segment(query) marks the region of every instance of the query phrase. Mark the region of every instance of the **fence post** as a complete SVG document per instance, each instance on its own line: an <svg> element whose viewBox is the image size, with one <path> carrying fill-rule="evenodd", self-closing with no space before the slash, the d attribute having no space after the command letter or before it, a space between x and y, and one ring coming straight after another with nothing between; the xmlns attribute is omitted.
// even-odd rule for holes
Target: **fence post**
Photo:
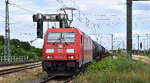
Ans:
<svg viewBox="0 0 150 83"><path fill-rule="evenodd" d="M2 62L2 56L0 56L0 62Z"/></svg>
<svg viewBox="0 0 150 83"><path fill-rule="evenodd" d="M29 56L27 56L27 60L29 60Z"/></svg>

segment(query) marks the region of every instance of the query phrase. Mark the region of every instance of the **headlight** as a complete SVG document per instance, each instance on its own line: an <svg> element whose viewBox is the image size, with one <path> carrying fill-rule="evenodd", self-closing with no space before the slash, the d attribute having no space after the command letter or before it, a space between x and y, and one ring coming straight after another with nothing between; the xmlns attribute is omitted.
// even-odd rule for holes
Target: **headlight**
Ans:
<svg viewBox="0 0 150 83"><path fill-rule="evenodd" d="M47 59L49 59L53 58L53 56L47 56Z"/></svg>
<svg viewBox="0 0 150 83"><path fill-rule="evenodd" d="M74 59L74 56L67 56L69 60L70 59Z"/></svg>
<svg viewBox="0 0 150 83"><path fill-rule="evenodd" d="M46 53L54 53L54 49L46 49Z"/></svg>
<svg viewBox="0 0 150 83"><path fill-rule="evenodd" d="M69 53L74 53L74 49L67 49L66 52Z"/></svg>

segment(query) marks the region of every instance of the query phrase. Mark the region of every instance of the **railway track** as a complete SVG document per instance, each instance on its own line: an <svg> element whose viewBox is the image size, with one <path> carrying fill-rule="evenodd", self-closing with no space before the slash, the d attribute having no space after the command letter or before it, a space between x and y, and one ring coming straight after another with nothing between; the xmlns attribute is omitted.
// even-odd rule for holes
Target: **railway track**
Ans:
<svg viewBox="0 0 150 83"><path fill-rule="evenodd" d="M69 83L72 79L72 77L61 77L51 76L39 82L42 83Z"/></svg>
<svg viewBox="0 0 150 83"><path fill-rule="evenodd" d="M78 75L80 74L78 73L76 73L72 76L65 77L61 76L47 76L40 81L39 83L71 83L72 80Z"/></svg>
<svg viewBox="0 0 150 83"><path fill-rule="evenodd" d="M10 66L23 64L35 63L41 61L39 60L35 61L27 61L15 62L0 62L0 67L6 66Z"/></svg>
<svg viewBox="0 0 150 83"><path fill-rule="evenodd" d="M46 83L51 80L51 79L55 77L56 76L52 76L45 78L39 83Z"/></svg>
<svg viewBox="0 0 150 83"><path fill-rule="evenodd" d="M0 71L0 75L3 75L17 72L28 69L30 69L38 67L42 66L41 65L41 63L36 64L29 65L18 67L12 68L1 70Z"/></svg>

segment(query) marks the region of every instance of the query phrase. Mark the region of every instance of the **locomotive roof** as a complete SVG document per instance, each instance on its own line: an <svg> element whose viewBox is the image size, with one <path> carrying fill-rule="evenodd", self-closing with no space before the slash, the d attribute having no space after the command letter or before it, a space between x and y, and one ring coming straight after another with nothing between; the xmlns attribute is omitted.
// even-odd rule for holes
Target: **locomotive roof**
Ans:
<svg viewBox="0 0 150 83"><path fill-rule="evenodd" d="M74 32L79 31L77 32L82 33L82 31L78 28L56 28L52 29L50 28L46 31L49 32Z"/></svg>

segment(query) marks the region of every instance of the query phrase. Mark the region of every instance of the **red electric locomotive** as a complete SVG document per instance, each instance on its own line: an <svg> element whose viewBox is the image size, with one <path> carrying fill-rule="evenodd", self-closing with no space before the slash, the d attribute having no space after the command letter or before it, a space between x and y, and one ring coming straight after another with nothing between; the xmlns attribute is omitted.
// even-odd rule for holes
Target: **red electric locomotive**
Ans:
<svg viewBox="0 0 150 83"><path fill-rule="evenodd" d="M43 54L43 67L44 71L46 71L49 75L53 74L57 75L58 73L59 77L61 74L64 75L72 74L80 69L83 65L92 61L93 59L93 43L90 37L86 35L78 29L76 28L67 28L63 29L48 29L44 37Z"/></svg>
<svg viewBox="0 0 150 83"><path fill-rule="evenodd" d="M98 44L98 43L94 41L88 36L79 29L75 28L71 28L68 23L68 22L67 14L35 14L37 15L33 15L33 21L36 22L37 22L37 37L39 38L43 38L43 22L59 22L59 28L48 29L44 36L44 41L42 57L43 59L42 64L43 70L47 72L49 75L53 75L66 76L74 74L76 72L80 71L80 69L83 69L86 64L90 62L94 59L96 60L100 60L108 51L102 46ZM71 23L71 21L69 20L70 21L69 23Z"/></svg>

